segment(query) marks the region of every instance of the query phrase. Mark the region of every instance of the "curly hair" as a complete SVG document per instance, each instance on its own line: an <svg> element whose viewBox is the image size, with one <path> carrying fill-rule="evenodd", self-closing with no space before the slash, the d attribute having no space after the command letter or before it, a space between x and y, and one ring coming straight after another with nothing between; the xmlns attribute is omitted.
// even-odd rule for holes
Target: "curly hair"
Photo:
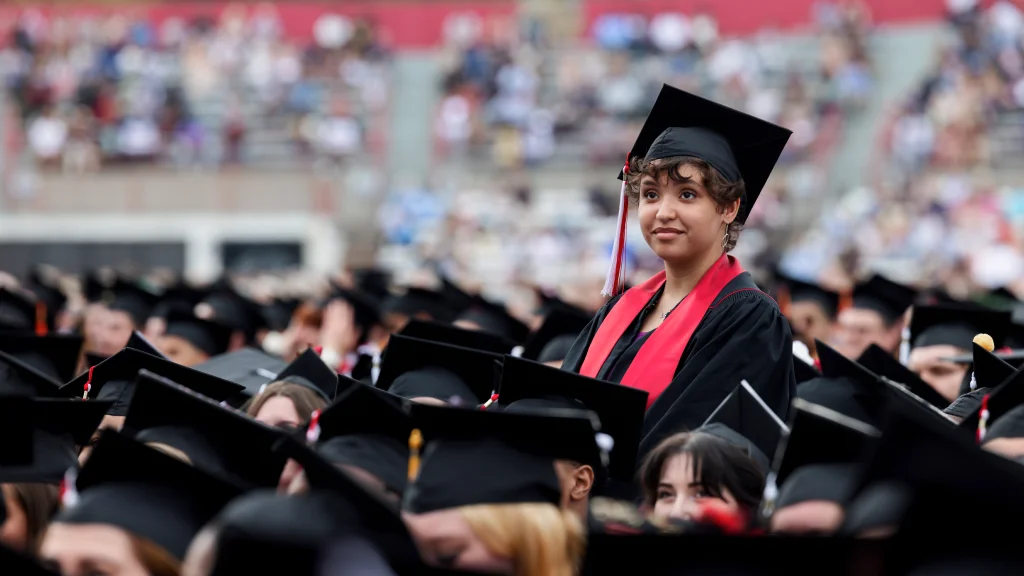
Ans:
<svg viewBox="0 0 1024 576"><path fill-rule="evenodd" d="M640 157L630 159L629 170L626 176L626 194L633 205L639 202L642 179L647 175L659 181L666 175L676 182L683 182L678 170L683 166L692 167L701 177L701 182L717 205L720 214L737 199L741 200L740 213L743 209L743 200L746 191L743 179L733 182L728 180L716 169L703 159L690 156L679 156L660 159L650 160ZM725 251L729 252L736 246L743 225L737 219L729 224L726 231L730 238L725 245Z"/></svg>

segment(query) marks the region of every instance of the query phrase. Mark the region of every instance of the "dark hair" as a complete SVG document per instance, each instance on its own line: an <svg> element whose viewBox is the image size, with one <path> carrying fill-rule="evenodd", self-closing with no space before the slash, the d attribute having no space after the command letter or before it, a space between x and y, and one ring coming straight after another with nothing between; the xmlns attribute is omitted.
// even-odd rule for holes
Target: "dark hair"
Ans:
<svg viewBox="0 0 1024 576"><path fill-rule="evenodd" d="M702 432L677 433L664 439L644 459L640 468L640 477L645 504L652 507L657 499L657 491L665 464L676 455L689 454L691 458L692 474L707 494L721 498L726 488L739 504L748 511L753 509L760 503L765 483L765 476L756 462L741 449L716 436Z"/></svg>
<svg viewBox="0 0 1024 576"><path fill-rule="evenodd" d="M255 418L265 403L271 398L280 396L287 398L292 401L300 420L307 421L314 410L323 409L327 403L324 399L310 388L302 385L284 381L278 381L268 385L261 393L251 399L245 411L248 416Z"/></svg>
<svg viewBox="0 0 1024 576"><path fill-rule="evenodd" d="M59 489L57 485L40 483L11 483L11 487L14 495L25 514L27 538L27 549L32 555L36 553L48 526L52 518L58 510L59 496Z"/></svg>
<svg viewBox="0 0 1024 576"><path fill-rule="evenodd" d="M660 181L665 175L677 182L683 182L679 175L679 169L683 166L690 166L700 174L703 185L717 205L720 213L737 199L741 200L740 211L743 207L742 200L745 194L745 182L741 179L734 182L728 180L716 169L703 159L690 156L680 156L647 161L642 157L630 159L629 171L626 177L626 193L631 202L638 203L640 198L640 183L645 176L650 176ZM729 240L725 247L727 253L734 248L743 226L736 218L727 228Z"/></svg>

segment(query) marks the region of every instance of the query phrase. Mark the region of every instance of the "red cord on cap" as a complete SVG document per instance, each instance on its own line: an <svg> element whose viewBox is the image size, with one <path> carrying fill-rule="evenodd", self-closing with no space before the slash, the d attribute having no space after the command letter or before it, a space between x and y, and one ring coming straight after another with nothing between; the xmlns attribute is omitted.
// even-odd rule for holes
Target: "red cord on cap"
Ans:
<svg viewBox="0 0 1024 576"><path fill-rule="evenodd" d="M95 366L89 366L87 380L83 387L83 391L82 400L87 400L88 394L91 390L91 382L93 378L93 374Z"/></svg>
<svg viewBox="0 0 1024 576"><path fill-rule="evenodd" d="M45 336L48 334L47 311L45 303L38 299L35 304L35 332L37 336Z"/></svg>
<svg viewBox="0 0 1024 576"><path fill-rule="evenodd" d="M988 407L988 403L990 395L986 394L983 398L979 415L979 421L976 436L978 444L982 443L985 437L987 429L987 424L990 414Z"/></svg>
<svg viewBox="0 0 1024 576"><path fill-rule="evenodd" d="M324 346L315 346L313 349L314 353L320 356L322 355L323 347Z"/></svg>
<svg viewBox="0 0 1024 576"><path fill-rule="evenodd" d="M318 409L312 412L309 425L306 434L306 438L308 442L313 443L317 441L320 435L321 429L319 423L319 419L322 411Z"/></svg>
<svg viewBox="0 0 1024 576"><path fill-rule="evenodd" d="M718 504L713 501L709 501L701 504L701 513L698 521L704 523L713 525L722 530L724 534L733 535L745 533L747 526L747 520L742 512L728 510L724 504Z"/></svg>
<svg viewBox="0 0 1024 576"><path fill-rule="evenodd" d="M485 403L480 406L480 410L486 410L491 405L498 400L500 394L494 393Z"/></svg>

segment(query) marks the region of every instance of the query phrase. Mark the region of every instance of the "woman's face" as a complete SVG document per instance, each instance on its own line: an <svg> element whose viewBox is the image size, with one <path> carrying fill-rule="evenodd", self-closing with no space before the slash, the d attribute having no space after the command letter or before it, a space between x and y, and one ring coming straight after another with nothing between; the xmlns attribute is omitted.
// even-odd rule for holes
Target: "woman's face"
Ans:
<svg viewBox="0 0 1024 576"><path fill-rule="evenodd" d="M701 174L693 166L683 165L678 168L678 175L682 181L678 181L665 174L659 180L652 176L646 176L641 180L638 210L641 230L646 241L659 258L669 262L684 262L701 256L721 245L727 222L731 222L736 216L737 203L724 213L719 213L717 204L704 186Z"/></svg>
<svg viewBox="0 0 1024 576"><path fill-rule="evenodd" d="M155 340L155 343L160 352L164 354L167 358L177 363L187 367L195 366L208 360L209 356L204 352L197 348L187 340L178 336L170 335L162 335Z"/></svg>
<svg viewBox="0 0 1024 576"><path fill-rule="evenodd" d="M260 408L255 417L256 420L270 426L275 427L294 428L303 422L298 413L292 400L284 396L275 396L266 400Z"/></svg>
<svg viewBox="0 0 1024 576"><path fill-rule="evenodd" d="M468 523L457 509L450 509L422 514L403 514L403 518L418 546L425 563L440 567L461 570L514 575L514 564L512 559L494 555L472 531Z"/></svg>
<svg viewBox="0 0 1024 576"><path fill-rule="evenodd" d="M13 486L6 484L0 485L6 509L7 518L0 526L0 543L12 549L25 552L28 546L28 528L26 514L20 503Z"/></svg>
<svg viewBox="0 0 1024 576"><path fill-rule="evenodd" d="M148 576L147 570L136 556L128 532L115 527L101 524L69 524L55 523L50 526L42 543L40 556L44 563L54 566L65 576L92 576L98 574L109 576Z"/></svg>
<svg viewBox="0 0 1024 576"><path fill-rule="evenodd" d="M658 520L667 520L671 518L686 520L693 519L698 513L701 503L710 499L715 499L725 503L728 512L737 513L741 511L741 507L730 492L725 487L721 488L721 498L715 497L705 492L698 478L693 475L690 454L682 453L669 458L663 467L657 490L653 513Z"/></svg>

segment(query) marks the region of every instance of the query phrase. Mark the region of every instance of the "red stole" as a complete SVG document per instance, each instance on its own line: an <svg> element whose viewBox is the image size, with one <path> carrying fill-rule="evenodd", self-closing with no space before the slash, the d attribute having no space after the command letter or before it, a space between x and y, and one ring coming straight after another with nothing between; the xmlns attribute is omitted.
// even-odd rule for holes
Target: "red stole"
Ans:
<svg viewBox="0 0 1024 576"><path fill-rule="evenodd" d="M724 254L698 282L692 291L647 338L621 380L622 385L640 389L649 392L648 409L671 382L687 344L707 311L728 283L744 272L737 259ZM596 378L615 345L665 282L666 273L662 271L643 283L625 292L600 325L589 347L580 371L583 376Z"/></svg>

